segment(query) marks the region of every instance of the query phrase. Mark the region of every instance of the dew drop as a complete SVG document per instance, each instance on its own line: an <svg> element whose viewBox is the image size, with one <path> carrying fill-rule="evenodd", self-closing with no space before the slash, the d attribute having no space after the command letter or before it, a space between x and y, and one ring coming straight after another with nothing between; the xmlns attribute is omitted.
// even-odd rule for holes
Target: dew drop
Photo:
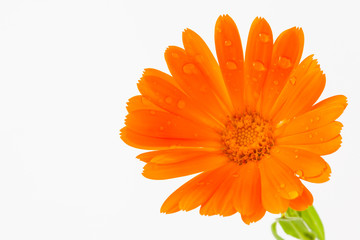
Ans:
<svg viewBox="0 0 360 240"><path fill-rule="evenodd" d="M298 159L300 157L297 155L295 155L295 158Z"/></svg>
<svg viewBox="0 0 360 240"><path fill-rule="evenodd" d="M298 151L298 149L295 149L294 152L297 153Z"/></svg>
<svg viewBox="0 0 360 240"><path fill-rule="evenodd" d="M309 126L306 126L305 130L307 130L305 131L309 130Z"/></svg>
<svg viewBox="0 0 360 240"><path fill-rule="evenodd" d="M237 66L235 62L231 61L227 61L226 63L226 67L230 70L236 70L237 68Z"/></svg>
<svg viewBox="0 0 360 240"><path fill-rule="evenodd" d="M171 121L167 121L167 125L171 125Z"/></svg>
<svg viewBox="0 0 360 240"><path fill-rule="evenodd" d="M183 69L184 73L189 74L193 74L197 72L197 70L194 64L190 63L186 64L183 66Z"/></svg>
<svg viewBox="0 0 360 240"><path fill-rule="evenodd" d="M312 124L314 121L314 119L311 118L310 121Z"/></svg>
<svg viewBox="0 0 360 240"><path fill-rule="evenodd" d="M221 32L222 32L222 29L220 27L216 27L216 31Z"/></svg>
<svg viewBox="0 0 360 240"><path fill-rule="evenodd" d="M266 43L270 41L270 36L267 34L263 33L259 33L260 42L261 41L264 43Z"/></svg>
<svg viewBox="0 0 360 240"><path fill-rule="evenodd" d="M279 66L284 69L287 69L291 67L292 65L290 59L286 57L281 57L280 55L278 62Z"/></svg>
<svg viewBox="0 0 360 240"><path fill-rule="evenodd" d="M278 85L279 83L280 82L276 80L272 82L275 84L273 85Z"/></svg>
<svg viewBox="0 0 360 240"><path fill-rule="evenodd" d="M299 195L300 194L296 191L290 191L288 194L290 198L290 199L294 199L298 197Z"/></svg>
<svg viewBox="0 0 360 240"><path fill-rule="evenodd" d="M239 178L239 174L233 174L233 177L237 178L238 176Z"/></svg>
<svg viewBox="0 0 360 240"><path fill-rule="evenodd" d="M281 189L285 188L285 184L283 182L280 186L280 188L283 188Z"/></svg>
<svg viewBox="0 0 360 240"><path fill-rule="evenodd" d="M164 130L164 127L162 126L161 125L159 129L162 131Z"/></svg>
<svg viewBox="0 0 360 240"><path fill-rule="evenodd" d="M311 134L310 133L308 137L311 138L314 136Z"/></svg>
<svg viewBox="0 0 360 240"><path fill-rule="evenodd" d="M316 120L319 121L320 119L319 115L318 117L317 115Z"/></svg>
<svg viewBox="0 0 360 240"><path fill-rule="evenodd" d="M172 53L172 55L171 53L172 57L177 58L179 58L179 55L176 53Z"/></svg>
<svg viewBox="0 0 360 240"><path fill-rule="evenodd" d="M179 100L177 104L177 107L180 109L184 109L186 104L183 100Z"/></svg>
<svg viewBox="0 0 360 240"><path fill-rule="evenodd" d="M303 178L304 174L302 170L297 170L295 173L301 178Z"/></svg>
<svg viewBox="0 0 360 240"><path fill-rule="evenodd" d="M231 46L232 44L233 43L229 40L226 40L224 44L226 45L224 46Z"/></svg>
<svg viewBox="0 0 360 240"><path fill-rule="evenodd" d="M150 113L151 115L155 115L155 111L151 110Z"/></svg>
<svg viewBox="0 0 360 240"><path fill-rule="evenodd" d="M320 141L323 142L325 140L322 138L320 138Z"/></svg>
<svg viewBox="0 0 360 240"><path fill-rule="evenodd" d="M264 64L259 61L255 61L254 63L253 61L253 66L256 71L265 71L266 69L264 65Z"/></svg>
<svg viewBox="0 0 360 240"><path fill-rule="evenodd" d="M166 96L165 101L167 104L171 104L173 100L172 99L171 97L167 97Z"/></svg>
<svg viewBox="0 0 360 240"><path fill-rule="evenodd" d="M292 76L294 77L289 78L291 79L289 80L292 85L295 85L296 83L296 77Z"/></svg>

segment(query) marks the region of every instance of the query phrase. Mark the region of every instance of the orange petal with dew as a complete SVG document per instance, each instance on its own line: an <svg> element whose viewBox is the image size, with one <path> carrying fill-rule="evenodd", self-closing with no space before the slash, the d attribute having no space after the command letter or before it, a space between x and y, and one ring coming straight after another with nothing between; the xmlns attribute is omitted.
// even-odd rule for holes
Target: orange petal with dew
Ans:
<svg viewBox="0 0 360 240"><path fill-rule="evenodd" d="M208 153L212 153L219 152L219 150L215 150L200 148L181 148L179 149L170 149L164 150L154 151L143 153L137 156L138 159L145 162L150 162L160 164L169 164L178 162L203 155Z"/></svg>
<svg viewBox="0 0 360 240"><path fill-rule="evenodd" d="M230 97L227 90L220 68L215 58L210 50L206 44L200 36L190 29L185 29L182 35L182 38L185 50L187 54L194 62L198 66L200 71L206 76L206 80L212 90L221 101L225 105L230 112L233 108Z"/></svg>
<svg viewBox="0 0 360 240"><path fill-rule="evenodd" d="M309 131L296 134L283 137L280 137L276 139L276 143L279 145L298 145L315 144L329 141L339 135L343 126L342 123L335 121L319 128L314 129Z"/></svg>
<svg viewBox="0 0 360 240"><path fill-rule="evenodd" d="M254 215L256 211L261 205L261 182L259 169L257 163L251 161L246 164L239 166L240 170L238 174L238 178L235 185L236 187L236 193L234 194L233 203L236 210L245 216L249 216Z"/></svg>
<svg viewBox="0 0 360 240"><path fill-rule="evenodd" d="M154 104L144 97L140 95L136 95L128 100L127 105L127 110L129 113L138 110L151 110L164 111L164 110Z"/></svg>
<svg viewBox="0 0 360 240"><path fill-rule="evenodd" d="M307 209L308 207L312 206L313 202L313 197L310 191L304 186L303 187L303 192L298 198L291 200L290 201L289 206L293 209L297 211L303 211Z"/></svg>
<svg viewBox="0 0 360 240"><path fill-rule="evenodd" d="M219 186L210 198L204 203L200 209L200 214L209 216L214 215L228 216L232 215L237 212L233 205L232 201L232 197L235 189L233 187L234 183L234 179L239 175L237 175L238 165L233 162L229 162L228 166L228 171L227 175Z"/></svg>
<svg viewBox="0 0 360 240"><path fill-rule="evenodd" d="M278 213L285 212L288 207L289 200L294 199L302 194L302 186L300 180L296 177L291 169L273 157L265 157L259 162L259 166L261 177L262 203L266 210L272 213Z"/></svg>
<svg viewBox="0 0 360 240"><path fill-rule="evenodd" d="M273 38L271 29L269 25L265 19L261 18L256 18L253 22L251 26L247 42L245 57L245 62L244 69L245 73L244 86L244 98L245 106L247 106L251 109L255 109L256 104L260 96L263 84L266 78L270 65L273 46Z"/></svg>
<svg viewBox="0 0 360 240"><path fill-rule="evenodd" d="M197 62L186 54L185 50L181 49L182 48L172 46L167 49L165 53L165 57L168 67L174 78L178 83L186 94L196 102L212 116L220 122L226 121L226 116L230 114L230 110L222 104L220 103L219 99L213 89L209 82L209 78L200 68Z"/></svg>
<svg viewBox="0 0 360 240"><path fill-rule="evenodd" d="M270 111L275 101L279 95L285 84L289 79L291 72L297 67L301 57L303 49L304 43L304 35L302 29L294 27L281 33L275 42L272 54L272 58L271 62L270 69L263 87L262 96L262 114L265 118L269 118Z"/></svg>
<svg viewBox="0 0 360 240"><path fill-rule="evenodd" d="M125 122L126 126L133 131L146 136L161 138L191 139L200 139L207 140L220 141L220 136L218 132L211 128L197 124L188 120L167 112L158 111L150 110L138 110L132 112L127 115Z"/></svg>
<svg viewBox="0 0 360 240"><path fill-rule="evenodd" d="M343 112L347 105L346 97L342 95L338 95L326 99L313 106L311 110L288 121L280 127L276 129L274 133L276 137L280 137L287 136L309 131L326 125L332 122L338 118Z"/></svg>
<svg viewBox="0 0 360 240"><path fill-rule="evenodd" d="M284 119L290 119L301 114L306 112L310 110L312 106L317 100L321 94L325 86L325 76L322 72L316 60L312 60L312 55L304 60L300 64L296 69L292 77L292 80L289 80L284 87L272 108L270 115L274 122L278 122ZM305 72L304 69L308 69Z"/></svg>
<svg viewBox="0 0 360 240"><path fill-rule="evenodd" d="M211 117L203 111L202 111L200 106L194 101L173 84L176 81L170 76L153 69L146 69L141 79L138 84L139 91L147 98L156 105L165 110L169 112L200 124L204 124L212 128L221 129L222 125L218 123ZM173 79L170 81L169 79Z"/></svg>
<svg viewBox="0 0 360 240"><path fill-rule="evenodd" d="M321 155L327 155L333 153L339 149L341 145L342 141L342 139L341 135L339 135L334 138L326 142L319 143L315 144L297 145L290 145L287 147L291 147L305 150L311 152Z"/></svg>
<svg viewBox="0 0 360 240"><path fill-rule="evenodd" d="M270 154L283 163L291 169L293 173L295 173L302 179L310 182L314 182L318 183L321 180L325 181L329 180L330 175L331 171L330 168L324 159L317 154L313 153L300 149L282 146L274 146Z"/></svg>
<svg viewBox="0 0 360 240"><path fill-rule="evenodd" d="M222 147L221 141L219 141L188 139L164 138L160 138L148 136L143 135L132 130L127 127L123 127L120 132L121 139L128 145L136 148L150 150L161 150L171 148L197 147L214 148L218 148Z"/></svg>
<svg viewBox="0 0 360 240"><path fill-rule="evenodd" d="M243 51L240 36L237 27L235 23L230 16L227 15L219 17L216 23L215 30L215 42L217 55L222 74L229 94L236 112L241 113L244 109L243 97L244 91L244 62Z"/></svg>
<svg viewBox="0 0 360 240"><path fill-rule="evenodd" d="M160 164L151 162L147 163L144 167L143 175L150 179L158 179L156 180L175 178L189 175L204 171L208 171L219 167L227 163L229 159L221 153L211 153L209 152L186 160L167 164Z"/></svg>
<svg viewBox="0 0 360 240"><path fill-rule="evenodd" d="M170 195L163 204L161 208L161 212L166 213L172 213L176 212L180 210L184 210L189 211L199 206L207 201L213 194L226 176L229 170L229 165L225 165L220 168L205 172L198 175L183 185Z"/></svg>

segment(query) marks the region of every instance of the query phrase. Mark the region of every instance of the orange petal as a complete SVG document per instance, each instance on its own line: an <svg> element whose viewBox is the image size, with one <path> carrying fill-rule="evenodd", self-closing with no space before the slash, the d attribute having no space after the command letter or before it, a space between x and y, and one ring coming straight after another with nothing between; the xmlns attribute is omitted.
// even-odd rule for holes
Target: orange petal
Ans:
<svg viewBox="0 0 360 240"><path fill-rule="evenodd" d="M147 109L152 110L163 111L165 111L154 104L144 97L140 95L138 95L129 99L127 103L127 110L129 113L138 110L143 110Z"/></svg>
<svg viewBox="0 0 360 240"><path fill-rule="evenodd" d="M240 113L244 110L243 96L244 92L243 88L244 74L244 62L243 51L240 36L237 27L235 23L230 16L227 15L219 17L216 23L215 30L215 42L217 55L222 74L226 84L228 92L233 103L235 110Z"/></svg>
<svg viewBox="0 0 360 240"><path fill-rule="evenodd" d="M193 209L199 206L208 200L216 190L223 181L224 177L227 175L229 168L226 164L220 168L205 172L198 175L183 185L168 197L161 207L161 212L166 213L172 213L176 212L180 210L184 210L188 211Z"/></svg>
<svg viewBox="0 0 360 240"><path fill-rule="evenodd" d="M343 112L347 105L345 96L339 95L325 99L317 104L309 111L297 117L292 119L282 126L275 131L275 136L280 137L292 135L299 133L306 132L326 125L332 122L338 118Z"/></svg>
<svg viewBox="0 0 360 240"><path fill-rule="evenodd" d="M150 162L158 164L169 164L179 162L196 157L209 153L219 152L217 151L219 150L214 150L199 148L184 148L182 149L170 149L164 150L154 151L143 153L137 156L138 159L145 162Z"/></svg>
<svg viewBox="0 0 360 240"><path fill-rule="evenodd" d="M245 105L250 107L251 109L255 109L256 104L259 98L263 84L266 78L270 64L273 46L273 38L271 29L269 25L264 18L256 18L253 22L251 26L248 38L245 56L245 63L244 67L245 75L244 88Z"/></svg>
<svg viewBox="0 0 360 240"><path fill-rule="evenodd" d="M289 77L294 68L296 68L300 60L302 54L304 43L304 36L303 32L301 28L299 29L294 27L281 33L275 42L272 55L272 59L269 72L266 80L264 84L262 95L262 112L264 117L267 118L269 117L270 111L276 99L279 95L285 84L289 79Z"/></svg>
<svg viewBox="0 0 360 240"><path fill-rule="evenodd" d="M159 150L171 148L195 147L216 148L221 148L222 146L221 142L217 141L205 140L187 139L165 138L159 138L148 136L143 135L133 131L127 127L124 127L120 132L121 139L128 145L136 148L150 150Z"/></svg>
<svg viewBox="0 0 360 240"><path fill-rule="evenodd" d="M259 166L261 178L262 204L266 210L272 213L279 213L287 211L289 200L294 199L302 194L302 188L300 180L295 176L291 169L273 157L265 157L259 162Z"/></svg>
<svg viewBox="0 0 360 240"><path fill-rule="evenodd" d="M282 146L276 146L272 148L271 155L286 165L295 173L302 179L310 182L314 182L318 183L320 179L321 180L325 181L329 180L330 175L331 171L329 165L317 154L313 153L300 149L293 148Z"/></svg>
<svg viewBox="0 0 360 240"><path fill-rule="evenodd" d="M289 206L293 209L297 211L302 211L306 210L309 206L312 206L313 202L313 197L310 191L304 186L303 187L303 193L298 198L291 200L290 201Z"/></svg>
<svg viewBox="0 0 360 240"><path fill-rule="evenodd" d="M146 69L141 79L138 84L139 91L147 98L152 102L161 108L166 110L173 114L178 115L189 120L212 127L212 128L221 129L221 125L212 118L207 114L203 112L196 102L191 99L175 86L172 83L176 81L170 76L166 74L156 70L152 69Z"/></svg>
<svg viewBox="0 0 360 240"><path fill-rule="evenodd" d="M204 203L200 209L200 214L209 216L218 214L224 216L229 216L237 212L233 205L232 201L232 197L234 193L234 189L233 186L234 180L237 176L238 165L232 161L227 164L228 171L227 175L223 180L223 181L216 190L210 198Z"/></svg>
<svg viewBox="0 0 360 240"><path fill-rule="evenodd" d="M178 83L187 95L200 105L208 113L215 118L220 122L226 122L226 117L231 113L228 109L221 104L216 95L213 91L213 87L209 83L208 77L199 67L197 62L188 56L184 50L178 47L174 47L172 46L167 49L165 53L165 57L168 67L174 78Z"/></svg>
<svg viewBox="0 0 360 240"><path fill-rule="evenodd" d="M185 50L188 56L194 61L206 78L207 83L210 85L212 90L227 108L230 112L233 108L229 94L228 94L226 86L222 76L222 74L218 64L215 58L210 50L202 38L193 31L187 28L182 34L182 38Z"/></svg>
<svg viewBox="0 0 360 240"><path fill-rule="evenodd" d="M228 162L228 158L220 152L209 152L198 156L182 161L166 164L160 164L149 162L144 167L143 175L150 179L154 179L158 180L167 179L185 176L197 173L199 172L211 170L220 167Z"/></svg>
<svg viewBox="0 0 360 240"><path fill-rule="evenodd" d="M281 145L299 145L314 144L319 143L326 142L334 138L338 135L339 135L343 126L340 122L335 121L319 128L314 129L309 131L297 134L277 138L276 140L276 144Z"/></svg>
<svg viewBox="0 0 360 240"><path fill-rule="evenodd" d="M246 164L240 166L240 170L238 174L238 178L236 184L236 192L234 195L233 203L236 210L245 216L251 216L255 214L260 207L260 205L262 209L261 196L261 183L260 174L257 163L251 161Z"/></svg>
<svg viewBox="0 0 360 240"><path fill-rule="evenodd" d="M143 135L152 137L161 138L191 139L200 139L207 140L220 141L220 136L214 129L194 123L190 121L170 113L166 112L151 110L138 110L132 112L127 115L125 122L126 126L133 131Z"/></svg>
<svg viewBox="0 0 360 240"><path fill-rule="evenodd" d="M291 147L301 149L311 152L321 155L325 155L333 153L339 149L341 145L342 141L340 140L342 139L340 135L337 136L329 141L321 143L316 144L298 145L292 145L288 147Z"/></svg>
<svg viewBox="0 0 360 240"><path fill-rule="evenodd" d="M262 219L266 212L262 205L259 205L259 206L253 214L249 215L247 215L241 214L241 217L244 222L249 225L251 223L259 221L261 219Z"/></svg>
<svg viewBox="0 0 360 240"><path fill-rule="evenodd" d="M279 122L284 119L290 119L295 116L300 115L305 112L310 110L312 106L320 96L325 86L325 76L322 72L316 60L313 60L311 55L303 61L296 69L293 75L290 79L286 84L276 101L271 111L270 116L274 122Z"/></svg>

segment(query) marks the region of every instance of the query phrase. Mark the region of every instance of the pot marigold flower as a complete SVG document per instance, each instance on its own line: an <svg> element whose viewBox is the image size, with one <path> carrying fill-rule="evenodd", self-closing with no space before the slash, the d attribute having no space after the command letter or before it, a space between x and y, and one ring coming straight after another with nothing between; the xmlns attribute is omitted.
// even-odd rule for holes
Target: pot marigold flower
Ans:
<svg viewBox="0 0 360 240"><path fill-rule="evenodd" d="M325 77L313 55L300 62L305 37L301 28L291 28L281 33L274 43L270 25L262 18L256 18L251 26L244 57L240 36L234 21L227 15L218 17L215 29L215 40L218 63L202 39L192 30L187 29L182 33L184 48L170 46L165 53L165 58L172 76L154 69L146 69L137 86L141 94L130 99L127 106L128 114L125 122L126 126L121 131L121 139L129 145L140 149L155 150L141 154L136 157L145 162L143 175L150 179L169 179L199 173L169 196L161 207L161 212L172 213L182 210L188 211L200 207L200 214L229 216L239 211L244 222L248 224L257 221L263 217L266 211L273 213L284 213L289 207L300 212L313 204L313 197L309 190L303 185L302 180L314 183L323 183L329 179L331 171L329 165L321 156L335 152L341 145L341 123L335 120L341 115L347 105L346 97L341 95L333 96L315 104L325 87Z"/></svg>

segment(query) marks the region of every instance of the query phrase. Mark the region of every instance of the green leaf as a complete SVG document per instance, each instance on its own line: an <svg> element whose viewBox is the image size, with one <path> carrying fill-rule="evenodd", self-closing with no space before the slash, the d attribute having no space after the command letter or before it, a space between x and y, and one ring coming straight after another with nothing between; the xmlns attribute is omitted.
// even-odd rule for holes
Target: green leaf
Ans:
<svg viewBox="0 0 360 240"><path fill-rule="evenodd" d="M299 216L303 219L311 230L315 233L316 237L320 240L325 240L325 237L324 228L320 218L315 209L312 205L311 207L310 207L304 211L302 211L298 212Z"/></svg>
<svg viewBox="0 0 360 240"><path fill-rule="evenodd" d="M271 225L271 229L274 236L276 240L285 240L279 236L277 232L276 227L277 222L276 221Z"/></svg>
<svg viewBox="0 0 360 240"><path fill-rule="evenodd" d="M278 218L277 220L283 229L285 233L294 237L298 239L305 240L313 240L316 238L315 237L309 229L304 222L302 218L296 217L287 217L285 218Z"/></svg>

